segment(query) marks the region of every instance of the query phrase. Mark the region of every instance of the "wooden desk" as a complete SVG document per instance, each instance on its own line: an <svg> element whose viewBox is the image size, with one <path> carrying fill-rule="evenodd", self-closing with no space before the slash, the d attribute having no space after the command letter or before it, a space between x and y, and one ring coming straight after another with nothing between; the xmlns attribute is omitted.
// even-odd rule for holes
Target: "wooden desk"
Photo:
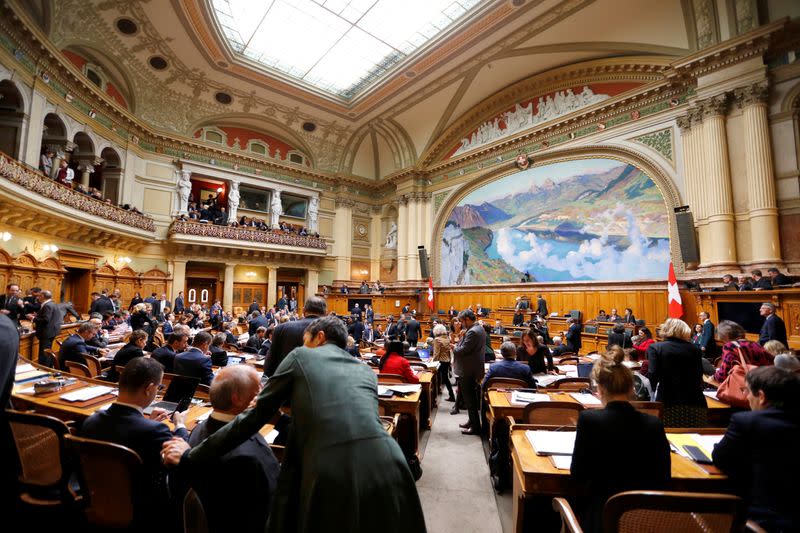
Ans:
<svg viewBox="0 0 800 533"><path fill-rule="evenodd" d="M536 454L527 437L524 428L511 430L511 439L513 470L513 509L514 531L520 533L526 530L525 504L527 499L536 496L556 497L580 495L585 487L582 483L575 482L571 477L569 471L556 469L551 460L546 456L540 456ZM709 474L694 462L673 452L671 456L672 478L668 490L703 492L731 492L725 475ZM700 430L703 434L719 434L721 430ZM618 451L621 455L627 452Z"/></svg>
<svg viewBox="0 0 800 533"><path fill-rule="evenodd" d="M434 383L435 373L431 371L421 371L416 374L422 388L420 396L420 414L419 421L420 429L431 429L432 425L432 408L435 403L435 398L438 393L438 388L434 389ZM377 375L381 371L376 367L371 367Z"/></svg>
<svg viewBox="0 0 800 533"><path fill-rule="evenodd" d="M383 408L385 415L401 414L406 416L402 417L398 425L397 432L397 440L403 450L406 454L416 454L418 451L421 392L417 392L405 397L396 396L391 398L379 398L379 406Z"/></svg>

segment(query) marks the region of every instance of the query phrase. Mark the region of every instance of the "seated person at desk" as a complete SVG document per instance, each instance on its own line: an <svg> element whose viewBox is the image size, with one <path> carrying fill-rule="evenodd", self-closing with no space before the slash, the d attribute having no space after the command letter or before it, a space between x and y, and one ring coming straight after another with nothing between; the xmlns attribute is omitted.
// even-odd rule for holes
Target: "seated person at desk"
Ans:
<svg viewBox="0 0 800 533"><path fill-rule="evenodd" d="M606 317L606 321L611 322L618 322L623 320L623 318L619 315L618 314L617 309L613 308L612 308L610 314Z"/></svg>
<svg viewBox="0 0 800 533"><path fill-rule="evenodd" d="M589 495L581 502L579 514L584 531L602 531L601 520L603 506L609 497L620 492L632 490L663 490L671 476L670 448L661 422L657 417L637 411L629 402L633 388L633 377L631 372L623 363L624 354L621 348L612 348L594 363L590 377L597 383L598 394L603 405L603 409L588 409L581 412L578 420L571 466L571 477L580 483L585 483L585 493ZM626 455L629 450L636 450L636 461L631 461ZM597 452L604 449L603 455Z"/></svg>
<svg viewBox="0 0 800 533"><path fill-rule="evenodd" d="M207 355L212 338L208 332L200 331L194 336L192 348L182 353L176 355L174 362L174 371L176 374L199 378L204 385L210 385L214 377L212 367L211 358Z"/></svg>
<svg viewBox="0 0 800 533"><path fill-rule="evenodd" d="M256 330L254 334L250 335L247 341L246 346L252 352L256 354L261 347L264 341L267 329L268 328L264 326L259 326Z"/></svg>
<svg viewBox="0 0 800 533"><path fill-rule="evenodd" d="M144 330L136 330L131 333L127 344L118 350L113 359L111 368L108 370L106 379L110 381L118 381L120 376L117 372L116 367L125 367L131 360L145 356L143 351L148 339L148 333Z"/></svg>
<svg viewBox="0 0 800 533"><path fill-rule="evenodd" d="M791 480L792 473L800 472L800 455L796 452L800 447L800 421L798 414L800 395L800 379L798 375L772 366L756 368L747 374L745 390L751 410L732 414L726 434L715 447L712 455L714 464L729 476L737 494L743 497L748 505L747 518L753 520L768 531L800 531L800 509L793 491L787 489L786 483Z"/></svg>
<svg viewBox="0 0 800 533"><path fill-rule="evenodd" d="M104 355L108 350L98 348L94 346L87 345L87 341L96 336L97 326L90 322L84 322L78 326L77 332L71 335L63 341L59 354L60 363L64 369L67 361L85 364L84 354L98 355L96 354Z"/></svg>
<svg viewBox="0 0 800 533"><path fill-rule="evenodd" d="M631 308L626 308L625 310L625 314L622 319L622 321L626 324L634 324L636 323L636 319L633 313Z"/></svg>
<svg viewBox="0 0 800 533"><path fill-rule="evenodd" d="M745 275L739 275L737 278L737 289L741 292L754 290L753 289L752 283L749 276Z"/></svg>
<svg viewBox="0 0 800 533"><path fill-rule="evenodd" d="M771 283L773 287L780 286L787 286L792 285L791 279L784 274L780 273L778 269L773 267L774 268L769 268L767 272Z"/></svg>
<svg viewBox="0 0 800 533"><path fill-rule="evenodd" d="M608 335L608 340L607 349L609 349L615 345L620 347L624 349L630 344L630 341L626 334L625 326L621 323L617 322L613 327L612 330Z"/></svg>
<svg viewBox="0 0 800 533"><path fill-rule="evenodd" d="M546 345L539 343L535 330L529 330L522 333L519 345L516 349L516 361L527 362L533 375L547 372L553 374L558 374L553 362L553 357Z"/></svg>
<svg viewBox="0 0 800 533"><path fill-rule="evenodd" d="M234 333L234 329L237 325L233 322L226 322L224 325L224 332L226 336L226 343L233 345L238 345L238 336Z"/></svg>
<svg viewBox="0 0 800 533"><path fill-rule="evenodd" d="M212 464L190 480L202 503L212 533L228 531L263 532L269 514L271 498L275 490L280 467L273 452L260 433L256 433L235 448L220 457ZM220 370L211 386L209 395L213 410L205 421L196 426L189 438L189 445L196 446L248 408L250 403L260 390L260 376L253 367L246 365L234 365ZM267 505L240 505L231 513L228 497L233 486L238 493L263 497Z"/></svg>
<svg viewBox="0 0 800 533"><path fill-rule="evenodd" d="M150 484L134 495L134 525L138 525L134 530L144 530L146 526L160 530L170 507L174 507L179 502L170 502L165 470L162 465L161 446L175 436L185 440L189 437L184 424L184 413L175 412L171 418L176 427L174 433L161 421L167 418L167 413L162 409L154 409L149 418L143 414L143 409L149 406L155 398L163 376L163 368L157 361L139 356L126 365L119 379L119 393L117 399L108 409L96 412L83 422L80 436L110 442L128 447L137 453L142 461L145 475L141 477Z"/></svg>
<svg viewBox="0 0 800 533"><path fill-rule="evenodd" d="M164 346L160 347L151 353L151 357L161 363L165 372L174 373L174 361L176 354L185 351L188 341L188 334L181 331L170 334Z"/></svg>
<svg viewBox="0 0 800 533"><path fill-rule="evenodd" d="M598 315L595 320L598 322L605 322L609 321L608 316L605 311L601 309L598 314Z"/></svg>
<svg viewBox="0 0 800 533"><path fill-rule="evenodd" d="M228 355L224 346L226 337L224 333L220 332L214 335L209 350L211 361L213 366L226 366Z"/></svg>
<svg viewBox="0 0 800 533"><path fill-rule="evenodd" d="M107 331L102 328L102 317L95 313L90 316L89 322L95 326L95 332L94 336L87 340L85 344L98 348L106 348L108 344L109 336Z"/></svg>
<svg viewBox="0 0 800 533"><path fill-rule="evenodd" d="M500 346L501 360L492 364L484 377L481 387L484 393L491 378L509 378L518 379L526 382L528 387L532 388L536 388L536 383L529 365L516 361L517 348L513 342L507 341Z"/></svg>
<svg viewBox="0 0 800 533"><path fill-rule="evenodd" d="M751 271L751 275L753 280L752 287L754 291L763 290L771 290L773 287L770 279L764 277L760 269L756 269Z"/></svg>
<svg viewBox="0 0 800 533"><path fill-rule="evenodd" d="M386 348L386 352L381 358L379 364L380 373L387 374L402 375L408 383L419 383L419 379L411 368L408 360L403 355L404 351L402 342L397 341L392 341L387 344Z"/></svg>
<svg viewBox="0 0 800 533"><path fill-rule="evenodd" d="M506 330L502 325L501 320L497 319L495 322L495 325L491 332L492 334L497 335L504 335L508 332Z"/></svg>
<svg viewBox="0 0 800 533"><path fill-rule="evenodd" d="M348 335L347 340L346 347L346 351L356 358L360 359L361 355L360 350L358 344L353 337ZM407 344L406 342L402 344Z"/></svg>
<svg viewBox="0 0 800 533"><path fill-rule="evenodd" d="M204 472L220 457L248 439L273 418L281 405L291 401L293 426L303 431L292 430L270 512L268 530L276 532L307 531L360 531L367 532L391 530L412 532L425 531L425 522L415 484L406 460L398 444L385 430L378 417L377 378L371 369L344 352L347 334L343 323L337 317L327 316L314 320L304 331L304 346L293 350L282 361L257 398L255 408L247 409L192 450L186 443L173 439L163 448L166 464L179 464L182 470Z"/></svg>
<svg viewBox="0 0 800 533"><path fill-rule="evenodd" d="M562 343L562 338L559 336L554 336L552 340L553 340L553 348L551 349L551 353L553 357L560 357L568 351L567 346Z"/></svg>
<svg viewBox="0 0 800 533"><path fill-rule="evenodd" d="M631 339L633 347L638 353L639 356L641 357L645 355L648 347L656 341L653 339L652 332L646 327L641 327L639 330L639 335Z"/></svg>
<svg viewBox="0 0 800 533"><path fill-rule="evenodd" d="M514 313L512 321L512 325L517 326L522 326L525 318L523 309L516 309Z"/></svg>
<svg viewBox="0 0 800 533"><path fill-rule="evenodd" d="M740 364L740 353L748 365L764 366L773 364L773 356L760 345L745 338L746 333L743 327L733 321L723 320L717 327L717 332L723 344L721 361L714 375L714 379L720 384L725 380L736 364Z"/></svg>
<svg viewBox="0 0 800 533"><path fill-rule="evenodd" d="M258 352L258 357L266 357L270 350L272 343L273 334L275 329L275 326L271 326L267 329L264 340Z"/></svg>

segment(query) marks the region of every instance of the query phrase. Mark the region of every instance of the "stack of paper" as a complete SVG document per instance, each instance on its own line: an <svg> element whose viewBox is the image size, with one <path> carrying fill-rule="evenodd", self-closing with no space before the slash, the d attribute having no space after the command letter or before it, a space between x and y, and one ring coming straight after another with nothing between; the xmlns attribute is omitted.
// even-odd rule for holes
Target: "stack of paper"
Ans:
<svg viewBox="0 0 800 533"><path fill-rule="evenodd" d="M543 402L550 401L550 397L546 394L538 393L524 392L515 390L512 391L511 402L517 404L525 404L535 402Z"/></svg>
<svg viewBox="0 0 800 533"><path fill-rule="evenodd" d="M572 455L551 455L550 458L557 469L562 470L570 470L571 466Z"/></svg>
<svg viewBox="0 0 800 533"><path fill-rule="evenodd" d="M581 393L577 393L573 392L568 394L580 403L585 406L599 406L603 404L598 398L591 394Z"/></svg>
<svg viewBox="0 0 800 533"><path fill-rule="evenodd" d="M72 402L77 402L86 401L112 392L113 387L98 385L77 390L60 396L61 399Z"/></svg>
<svg viewBox="0 0 800 533"><path fill-rule="evenodd" d="M30 364L22 364L17 366L14 373L19 374L35 370L34 366Z"/></svg>
<svg viewBox="0 0 800 533"><path fill-rule="evenodd" d="M535 451L539 455L572 455L574 448L576 432L572 431L565 431L527 430L526 435Z"/></svg>
<svg viewBox="0 0 800 533"><path fill-rule="evenodd" d="M394 391L401 394L417 392L421 391L421 384L385 384L386 389Z"/></svg>
<svg viewBox="0 0 800 533"><path fill-rule="evenodd" d="M715 390L711 390L707 391L703 391L703 394L710 398L715 399L713 400L718 400L717 393L717 391Z"/></svg>
<svg viewBox="0 0 800 533"><path fill-rule="evenodd" d="M548 374L535 374L534 376L538 385L542 387L546 387L559 379L560 379L564 376Z"/></svg>

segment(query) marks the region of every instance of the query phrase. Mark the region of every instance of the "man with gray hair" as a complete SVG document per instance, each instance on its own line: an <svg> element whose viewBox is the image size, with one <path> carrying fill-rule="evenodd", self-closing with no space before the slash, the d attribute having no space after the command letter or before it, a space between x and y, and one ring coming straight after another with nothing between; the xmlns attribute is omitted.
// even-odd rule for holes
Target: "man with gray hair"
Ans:
<svg viewBox="0 0 800 533"><path fill-rule="evenodd" d="M261 434L256 433L246 440L208 465L199 472L190 472L191 485L198 494L203 505L211 532L229 531L262 532L269 516L270 506L280 468L277 459ZM206 421L198 425L189 436L189 444L194 447L224 426L247 408L260 390L260 380L258 372L249 365L235 365L221 369L210 387L210 400L213 410ZM228 496L232 486L243 494L259 495L267 505L250 505L238 506L235 513L231 513Z"/></svg>
<svg viewBox="0 0 800 533"><path fill-rule="evenodd" d="M516 361L517 346L511 341L505 341L500 347L502 359L496 362L491 365L483 380L481 388L484 394L489 382L492 378L509 378L521 380L526 382L528 387L535 388L536 384L529 365L521 362Z"/></svg>
<svg viewBox="0 0 800 533"><path fill-rule="evenodd" d="M758 342L763 346L767 342L771 340L776 340L781 342L784 346L788 346L786 327L784 321L775 314L775 306L770 302L764 302L760 308L760 315L766 318L761 328Z"/></svg>

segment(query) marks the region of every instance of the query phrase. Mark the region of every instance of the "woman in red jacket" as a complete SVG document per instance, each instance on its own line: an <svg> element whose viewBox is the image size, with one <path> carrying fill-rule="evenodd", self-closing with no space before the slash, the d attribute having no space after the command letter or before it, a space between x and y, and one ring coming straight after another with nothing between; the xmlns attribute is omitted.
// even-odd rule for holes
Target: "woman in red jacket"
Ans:
<svg viewBox="0 0 800 533"><path fill-rule="evenodd" d="M379 364L380 372L384 374L394 374L403 376L408 383L419 383L419 379L410 367L410 363L403 355L403 343L395 341L387 343L386 352L381 358Z"/></svg>

